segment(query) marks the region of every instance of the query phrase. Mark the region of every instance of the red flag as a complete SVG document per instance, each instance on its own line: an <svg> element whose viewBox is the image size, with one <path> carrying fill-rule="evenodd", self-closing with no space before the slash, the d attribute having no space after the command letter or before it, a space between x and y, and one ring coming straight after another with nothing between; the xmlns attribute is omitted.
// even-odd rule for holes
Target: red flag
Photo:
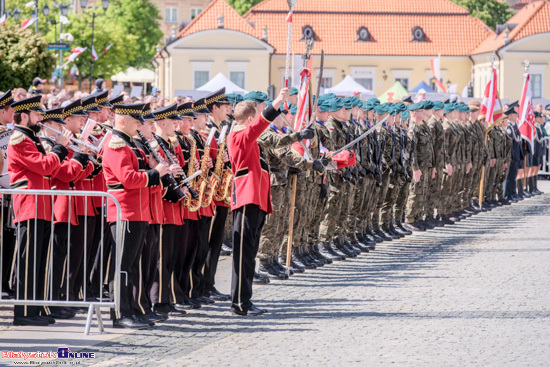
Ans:
<svg viewBox="0 0 550 367"><path fill-rule="evenodd" d="M109 49L113 46L113 43L110 43L103 51L103 52L101 53L106 54Z"/></svg>
<svg viewBox="0 0 550 367"><path fill-rule="evenodd" d="M523 139L527 141L530 145L532 153L534 150L534 140L536 132L534 125L534 112L530 88L530 74L525 73L520 105L519 109L519 113L518 128L521 134Z"/></svg>
<svg viewBox="0 0 550 367"><path fill-rule="evenodd" d="M447 91L445 87L441 81L440 70L440 56L439 54L437 59L430 59L430 65L432 73L433 77L434 75L435 82L439 88L442 92L446 93Z"/></svg>
<svg viewBox="0 0 550 367"><path fill-rule="evenodd" d="M36 22L38 18L37 17L33 17L29 19L26 19L22 22L21 27L22 29L26 29L27 28L35 22Z"/></svg>
<svg viewBox="0 0 550 367"><path fill-rule="evenodd" d="M351 150L345 150L331 157L332 161L336 162L338 170L339 169L340 169L356 165L357 164L355 151ZM332 152L331 152L327 155L331 156Z"/></svg>
<svg viewBox="0 0 550 367"><path fill-rule="evenodd" d="M96 52L94 46L92 46L91 52L92 56L92 60L95 61L98 59L97 53Z"/></svg>
<svg viewBox="0 0 550 367"><path fill-rule="evenodd" d="M296 119L293 127L296 132L303 130L307 125L309 121L311 112L310 83L311 73L310 69L307 67L302 69L301 74L301 80L299 93L297 107ZM291 146L294 150L307 159L311 158L306 155L304 148L300 142L296 142ZM307 139L301 142L308 148L310 144Z"/></svg>
<svg viewBox="0 0 550 367"><path fill-rule="evenodd" d="M290 11L287 16L286 18L286 22L291 23L292 23L292 15L293 17L292 11Z"/></svg>
<svg viewBox="0 0 550 367"><path fill-rule="evenodd" d="M483 100L480 110L479 120L485 119L485 124L487 128L491 126L496 122L499 122L503 117L503 113L500 101L498 97L497 79L496 69L493 67L492 69L491 78L486 87Z"/></svg>

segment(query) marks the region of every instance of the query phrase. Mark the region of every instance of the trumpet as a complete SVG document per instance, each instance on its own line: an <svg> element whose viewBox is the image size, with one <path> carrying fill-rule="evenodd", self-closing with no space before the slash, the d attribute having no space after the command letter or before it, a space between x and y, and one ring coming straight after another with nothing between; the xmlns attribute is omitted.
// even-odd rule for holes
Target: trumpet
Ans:
<svg viewBox="0 0 550 367"><path fill-rule="evenodd" d="M100 164L96 159L96 158L91 155L88 154L79 148L75 145L68 145L67 148L68 149L72 150L73 152L83 154L88 155L89 160L95 164ZM44 138L53 142L54 143L56 143L56 141L55 137L49 136L42 136L42 138Z"/></svg>
<svg viewBox="0 0 550 367"><path fill-rule="evenodd" d="M88 149L95 153L99 153L99 148L96 147L91 144L88 143L79 139L72 137L70 139L73 143L78 144L80 144L84 146ZM39 125L45 128L53 131L59 134L62 134L62 132L54 128L48 126L40 122L39 121Z"/></svg>

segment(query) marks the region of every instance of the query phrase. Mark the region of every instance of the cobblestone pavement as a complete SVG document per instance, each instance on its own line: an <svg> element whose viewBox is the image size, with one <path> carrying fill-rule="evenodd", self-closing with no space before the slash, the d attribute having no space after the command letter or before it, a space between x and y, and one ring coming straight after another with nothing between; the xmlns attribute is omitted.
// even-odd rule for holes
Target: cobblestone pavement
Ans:
<svg viewBox="0 0 550 367"><path fill-rule="evenodd" d="M270 313L264 316L244 318L230 315L227 303L211 305L180 319L172 319L152 330L134 332L91 347L98 357L93 363L102 366L199 366L326 366L388 366L550 366L550 224L550 195L544 195L475 216L450 226L418 234L388 243L379 244L374 252L281 281L257 289L254 298L258 306L269 309Z"/></svg>

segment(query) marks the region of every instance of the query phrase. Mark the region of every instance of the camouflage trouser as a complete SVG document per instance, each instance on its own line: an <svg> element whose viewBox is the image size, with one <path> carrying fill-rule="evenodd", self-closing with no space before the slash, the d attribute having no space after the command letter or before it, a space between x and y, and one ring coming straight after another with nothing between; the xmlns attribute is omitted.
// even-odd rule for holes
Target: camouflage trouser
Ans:
<svg viewBox="0 0 550 367"><path fill-rule="evenodd" d="M399 189L395 206L394 219L396 223L401 223L404 219L404 215L410 191L411 186L411 182L404 182Z"/></svg>
<svg viewBox="0 0 550 367"><path fill-rule="evenodd" d="M323 220L325 215L328 197L321 200L319 197L320 193L320 186L316 185L317 187L318 199L313 210L313 217L312 222L310 226L310 230L309 234L310 236L309 241L313 243L317 243L321 241L319 237L319 232L320 226ZM326 195L328 196L328 191Z"/></svg>
<svg viewBox="0 0 550 367"><path fill-rule="evenodd" d="M407 203L405 215L405 219L407 223L412 223L418 221L423 220L424 210L428 180L428 175L432 172L432 168L428 168L424 169L420 169L422 173L419 182L411 182L410 192Z"/></svg>
<svg viewBox="0 0 550 367"><path fill-rule="evenodd" d="M489 168L489 171L487 176L486 177L486 194L485 196L487 201L494 201L496 198L496 182L498 170L498 167L497 169L499 159L497 159L497 163L492 167Z"/></svg>
<svg viewBox="0 0 550 367"><path fill-rule="evenodd" d="M318 233L318 229L319 223L316 223L316 210L319 200L320 192L320 188L319 183L315 175L311 174L308 178L307 191L305 194L307 195L307 201L306 205L307 215L306 220L304 224L304 228L302 242L305 244L316 243Z"/></svg>
<svg viewBox="0 0 550 367"><path fill-rule="evenodd" d="M334 181L333 183L330 178L326 179L329 183L328 192L328 198L326 201L326 207L319 228L319 241L328 241L337 235L338 227L338 222L340 218L341 208L343 204L342 195L344 195L344 184L339 174L333 173Z"/></svg>
<svg viewBox="0 0 550 367"><path fill-rule="evenodd" d="M292 246L296 247L301 245L301 241L304 225L302 224L306 222L306 209L307 199L306 195L307 185L307 177L303 174L298 174L297 179L294 212ZM288 214L286 217L286 223L284 235L280 239L282 240L281 247L281 254L286 255L287 250L289 226L290 210L290 205L292 193L292 185L293 175L289 175L287 183L288 202L289 208Z"/></svg>
<svg viewBox="0 0 550 367"><path fill-rule="evenodd" d="M340 221L341 225L340 235L346 235L352 232L354 227L354 220L352 212L355 200L355 196L357 191L361 191L357 182L356 185L350 183L345 183L346 188L342 197L343 203L341 211L341 217Z"/></svg>
<svg viewBox="0 0 550 367"><path fill-rule="evenodd" d="M461 207L461 199L463 192L464 186L465 169L466 165L462 163L458 165L458 170L453 173L454 177L456 173L456 179L454 182L452 190L453 191L451 207L453 212L460 211Z"/></svg>
<svg viewBox="0 0 550 367"><path fill-rule="evenodd" d="M286 195L286 187L283 185L271 187L271 196L273 209L273 213L267 216L261 235L259 248L257 257L260 259L268 259L278 255L281 243L280 240L284 225L284 218L287 217L288 207L289 204Z"/></svg>
<svg viewBox="0 0 550 367"><path fill-rule="evenodd" d="M369 177L364 179L364 188L359 209L356 213L356 231L359 232L365 229L370 221L369 219L372 212L369 205L371 205L376 189L375 180Z"/></svg>
<svg viewBox="0 0 550 367"><path fill-rule="evenodd" d="M504 182L507 176L508 176L509 168L509 164L508 167L504 170L503 171L502 166L507 162L503 159L501 159L500 162L500 167L502 167L498 170L500 171L500 176L497 180L496 194L498 195L498 199L503 199L504 197L504 191L503 193L504 186Z"/></svg>
<svg viewBox="0 0 550 367"><path fill-rule="evenodd" d="M382 175L382 181L377 202L373 215L373 223L375 226L382 225L382 210L386 198L387 192L390 186L390 180L391 178L390 173L390 169L387 169Z"/></svg>
<svg viewBox="0 0 550 367"><path fill-rule="evenodd" d="M374 181L372 188L371 194L368 201L366 209L365 222L365 227L371 228L374 223L378 223L377 221L375 222L375 215L376 209L382 188L382 185Z"/></svg>
<svg viewBox="0 0 550 367"><path fill-rule="evenodd" d="M432 172L429 172L426 204L425 205L425 210L427 217L433 217L435 214L435 209L439 214L441 211L441 200L442 196L443 176L443 171L444 167L437 167L435 176L436 177L432 178Z"/></svg>
<svg viewBox="0 0 550 367"><path fill-rule="evenodd" d="M472 186L471 197L475 199L477 201L473 204L478 205L479 203L479 193L482 169L483 165L479 164L473 168L474 172L473 180L472 182Z"/></svg>
<svg viewBox="0 0 550 367"><path fill-rule="evenodd" d="M393 176L390 176L390 179L384 202L381 211L381 215L380 224L383 229L387 229L392 223L394 218L394 206L397 201L398 196L400 189L404 183L399 173L397 173Z"/></svg>
<svg viewBox="0 0 550 367"><path fill-rule="evenodd" d="M473 167L469 173L465 173L464 186L464 192L462 196L462 207L465 208L469 206L472 196L474 177Z"/></svg>
<svg viewBox="0 0 550 367"><path fill-rule="evenodd" d="M448 215L452 212L449 204L450 202L450 198L452 190L452 185L454 173L450 177L447 173L446 169L443 174L442 188L441 193L440 203L440 207L438 207L438 213L442 215Z"/></svg>

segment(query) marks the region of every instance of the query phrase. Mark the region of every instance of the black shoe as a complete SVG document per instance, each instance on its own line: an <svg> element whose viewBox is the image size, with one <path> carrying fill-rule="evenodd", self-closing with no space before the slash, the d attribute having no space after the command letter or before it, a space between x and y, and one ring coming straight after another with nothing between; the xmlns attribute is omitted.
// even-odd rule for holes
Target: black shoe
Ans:
<svg viewBox="0 0 550 367"><path fill-rule="evenodd" d="M303 253L296 253L296 257L299 261L300 263L304 265L305 269L316 269L317 267L317 265L309 260Z"/></svg>
<svg viewBox="0 0 550 367"><path fill-rule="evenodd" d="M404 222L403 227L410 231L415 232L421 231L425 231L426 229L417 222L413 223L405 223Z"/></svg>
<svg viewBox="0 0 550 367"><path fill-rule="evenodd" d="M290 266L290 270L294 272L292 273L304 273L305 271L305 267L298 263L294 260L294 254L291 258ZM285 257L281 257L281 262L285 264L286 264L286 259Z"/></svg>
<svg viewBox="0 0 550 367"><path fill-rule="evenodd" d="M167 320L168 318L168 316L164 315L160 315L156 313L153 311L149 311L147 314L140 316L139 317L140 320L144 322L148 321L149 322L162 322Z"/></svg>
<svg viewBox="0 0 550 367"><path fill-rule="evenodd" d="M350 257L357 257L357 253L353 250L352 250L347 247L345 242L340 242L336 243L335 241L335 244L336 248L347 256Z"/></svg>
<svg viewBox="0 0 550 367"><path fill-rule="evenodd" d="M255 272L254 275L253 279L253 283L256 284L265 285L270 283L269 278L260 275L259 273Z"/></svg>
<svg viewBox="0 0 550 367"><path fill-rule="evenodd" d="M38 315L40 316L36 316L43 319L47 321L48 321L49 324L54 324L56 323L55 318L51 317L53 316L47 315Z"/></svg>
<svg viewBox="0 0 550 367"><path fill-rule="evenodd" d="M271 271L278 275L279 279L283 280L288 279L290 275L294 275L289 271L287 271L287 268L283 266L283 265L279 263L278 259L274 258L272 259L271 260Z"/></svg>
<svg viewBox="0 0 550 367"><path fill-rule="evenodd" d="M146 323L139 320L139 319L131 317L124 317L122 318L113 320L113 327L116 328L121 328L142 329L149 328L151 327L150 323Z"/></svg>
<svg viewBox="0 0 550 367"><path fill-rule="evenodd" d="M400 238L402 238L401 237L395 234L391 233L391 230L390 232L389 227L383 227L382 229L381 227L381 232L386 236L390 238L392 239L390 240L396 240Z"/></svg>
<svg viewBox="0 0 550 367"><path fill-rule="evenodd" d="M305 248L303 252L304 256L312 263L316 265L318 268L323 266L327 263L323 260L321 260L317 258L312 254L308 248Z"/></svg>
<svg viewBox="0 0 550 367"><path fill-rule="evenodd" d="M155 320L154 322L151 318L150 320L148 313L144 315L137 316L135 315L131 317L140 322L142 322L147 324L150 326L154 326L155 324ZM166 317L165 315L166 319L168 319L167 315ZM154 315L153 318L155 318Z"/></svg>
<svg viewBox="0 0 550 367"><path fill-rule="evenodd" d="M162 316L175 317L180 317L186 315L187 313L185 310L181 309L181 306L177 306L180 308L175 308L173 305L169 304L155 304L154 308L154 312Z"/></svg>
<svg viewBox="0 0 550 367"><path fill-rule="evenodd" d="M201 296L195 298L191 298L191 301L195 303L198 303L204 305L214 304L215 302L214 300Z"/></svg>
<svg viewBox="0 0 550 367"><path fill-rule="evenodd" d="M16 326L47 326L51 324L48 320L37 315L38 316L33 316L21 317L15 316L14 319L13 324Z"/></svg>
<svg viewBox="0 0 550 367"><path fill-rule="evenodd" d="M335 256L340 256L344 261L347 257L347 256L337 248L333 240L331 240L328 244L329 249L330 249Z"/></svg>
<svg viewBox="0 0 550 367"><path fill-rule="evenodd" d="M47 315L54 318L55 319L70 319L74 318L76 314L72 311L62 307L56 308L51 308L50 311L50 315Z"/></svg>
<svg viewBox="0 0 550 367"><path fill-rule="evenodd" d="M376 229L375 228L374 233L377 237L382 239L384 241L392 241L392 238L387 235L380 229Z"/></svg>
<svg viewBox="0 0 550 367"><path fill-rule="evenodd" d="M354 241L353 240L352 245L356 248L362 253L368 253L370 250L368 246L360 241Z"/></svg>
<svg viewBox="0 0 550 367"><path fill-rule="evenodd" d="M366 234L372 237L375 242L375 243L379 243L383 242L383 239L378 236L373 229L367 227Z"/></svg>
<svg viewBox="0 0 550 367"><path fill-rule="evenodd" d="M386 230L386 232L390 234L395 237L396 237L396 239L404 238L405 236L404 234L399 232L393 225L389 225Z"/></svg>
<svg viewBox="0 0 550 367"><path fill-rule="evenodd" d="M222 244L220 255L223 256L230 256L232 253L233 249L225 244Z"/></svg>
<svg viewBox="0 0 550 367"><path fill-rule="evenodd" d="M212 289L208 292L204 296L216 301L228 301L230 300L230 296L226 294L224 294L220 292L214 287L212 287Z"/></svg>
<svg viewBox="0 0 550 367"><path fill-rule="evenodd" d="M431 224L427 221L423 220L424 221L419 221L419 224L425 228L426 230L429 229L434 229L435 227L435 226Z"/></svg>
<svg viewBox="0 0 550 367"><path fill-rule="evenodd" d="M272 259L261 259L260 262L258 270L259 274L270 279L279 279L283 280L286 278L284 274L280 274L280 271L276 268L274 268L272 263Z"/></svg>
<svg viewBox="0 0 550 367"><path fill-rule="evenodd" d="M325 262L325 264L330 264L334 261L333 260L329 258L324 256L315 245L311 245L313 246L310 246L310 252L314 258Z"/></svg>
<svg viewBox="0 0 550 367"><path fill-rule="evenodd" d="M261 315L267 312L267 310L260 309L253 305L248 309L243 311L242 311L234 307L231 307L231 312L234 314L241 316L256 316Z"/></svg>
<svg viewBox="0 0 550 367"><path fill-rule="evenodd" d="M429 223L433 226L436 227L442 227L445 225L441 221L431 217L426 221Z"/></svg>
<svg viewBox="0 0 550 367"><path fill-rule="evenodd" d="M508 200L504 198L498 201L504 205L511 205L512 203Z"/></svg>
<svg viewBox="0 0 550 367"><path fill-rule="evenodd" d="M199 309L203 306L199 303L196 303L192 301L188 298L184 298L184 299L182 302L178 303L179 307L179 309L189 310L190 309Z"/></svg>

